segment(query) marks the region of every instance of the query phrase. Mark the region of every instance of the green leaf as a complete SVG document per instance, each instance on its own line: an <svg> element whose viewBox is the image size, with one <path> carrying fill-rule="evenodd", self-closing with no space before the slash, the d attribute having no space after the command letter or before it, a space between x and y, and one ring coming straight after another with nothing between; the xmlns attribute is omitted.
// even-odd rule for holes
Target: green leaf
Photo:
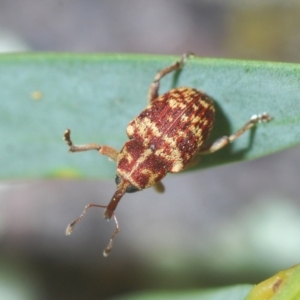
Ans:
<svg viewBox="0 0 300 300"><path fill-rule="evenodd" d="M252 286L250 285L237 285L239 286L234 286L222 288L209 289L200 291L176 292L164 292L140 293L135 295L133 294L127 296L115 298L114 300L174 300L182 300L180 299L189 300L222 300L226 299L235 300L244 300L246 296L249 292Z"/></svg>
<svg viewBox="0 0 300 300"><path fill-rule="evenodd" d="M126 140L126 127L129 121L142 111L146 105L148 88L157 71L169 65L180 57L173 57L141 55L65 54L13 54L0 56L0 138L2 143L0 159L0 178L33 178L47 176L79 176L87 178L105 178L115 176L115 164L94 152L68 154L62 135L67 127L72 129L72 137L75 143L84 143L93 142L109 145L120 149ZM275 118L269 124L259 124L255 130L245 134L231 145L212 155L204 155L197 169L239 160L252 159L296 145L300 139L300 66L291 64L215 59L191 58L182 71L166 76L162 81L160 94L176 86L188 86L203 90L216 101L217 117L211 139L230 134L246 123L253 114L267 112Z"/></svg>

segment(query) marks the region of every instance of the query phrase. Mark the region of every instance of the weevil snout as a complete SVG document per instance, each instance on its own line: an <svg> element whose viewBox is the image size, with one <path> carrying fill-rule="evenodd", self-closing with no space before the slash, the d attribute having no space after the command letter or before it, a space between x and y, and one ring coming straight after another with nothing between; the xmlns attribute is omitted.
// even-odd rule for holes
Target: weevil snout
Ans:
<svg viewBox="0 0 300 300"><path fill-rule="evenodd" d="M110 219L112 216L119 202L125 193L133 193L137 191L139 191L139 189L123 178L117 174L115 180L115 181L117 185L117 189L113 196L104 213L105 220L106 219Z"/></svg>

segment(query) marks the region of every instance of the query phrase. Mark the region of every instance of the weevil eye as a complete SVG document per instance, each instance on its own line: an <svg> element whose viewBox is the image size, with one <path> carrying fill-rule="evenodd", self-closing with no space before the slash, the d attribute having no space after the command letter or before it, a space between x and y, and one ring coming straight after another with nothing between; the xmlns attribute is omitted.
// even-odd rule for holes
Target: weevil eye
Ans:
<svg viewBox="0 0 300 300"><path fill-rule="evenodd" d="M121 180L120 176L116 175L115 180L116 185L119 185L121 181Z"/></svg>
<svg viewBox="0 0 300 300"><path fill-rule="evenodd" d="M128 185L126 188L125 192L128 193L133 193L138 191L140 190L136 187L132 185ZM116 185L119 185L121 183L121 179L119 175L116 175L115 180Z"/></svg>
<svg viewBox="0 0 300 300"><path fill-rule="evenodd" d="M133 193L138 191L140 190L136 187L132 185L128 185L126 189L126 193Z"/></svg>

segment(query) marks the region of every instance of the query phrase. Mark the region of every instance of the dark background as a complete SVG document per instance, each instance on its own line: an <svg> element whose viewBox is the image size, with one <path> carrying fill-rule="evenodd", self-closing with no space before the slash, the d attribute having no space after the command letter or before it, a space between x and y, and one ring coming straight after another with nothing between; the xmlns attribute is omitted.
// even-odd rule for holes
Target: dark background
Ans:
<svg viewBox="0 0 300 300"><path fill-rule="evenodd" d="M113 296L145 290L177 290L242 283L254 283L300 261L299 147L257 160L229 165L202 171L169 176L164 180L167 190L164 195L158 195L152 189L124 197L118 208L118 216L122 231L116 240L112 255L104 260L102 252L114 227L113 222L107 223L102 219L102 210L91 210L70 238L64 235L66 225L76 217L88 202L107 204L115 189L113 177L110 181L62 181L38 179L34 181L1 181L0 189L0 299L107 299ZM169 54L179 55L189 50L200 56L291 62L297 63L300 58L300 5L298 1L245 1L225 1L129 0L125 1L67 0L0 0L0 48L1 52L20 51L87 52L115 52Z"/></svg>

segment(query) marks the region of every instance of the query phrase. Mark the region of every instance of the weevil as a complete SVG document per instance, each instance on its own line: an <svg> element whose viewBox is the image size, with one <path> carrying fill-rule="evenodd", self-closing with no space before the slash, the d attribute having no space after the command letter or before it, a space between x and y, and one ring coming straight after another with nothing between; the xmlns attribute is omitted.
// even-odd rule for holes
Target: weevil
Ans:
<svg viewBox="0 0 300 300"><path fill-rule="evenodd" d="M125 193L133 193L153 186L157 191L162 192L164 187L161 181L168 173L178 173L192 165L199 155L212 153L222 148L236 139L259 122L268 122L272 118L266 113L252 116L248 122L239 130L231 135L221 137L209 145L205 144L213 126L215 117L215 109L212 99L202 91L188 87L180 87L172 89L159 97L160 80L166 75L182 68L191 53L184 53L180 60L158 72L149 88L148 95L148 106L135 118L129 123L127 130L128 140L120 151L105 145L94 144L74 145L71 139L71 130L67 129L64 134L64 139L69 147L69 152L77 152L91 150L95 150L111 159L117 163L116 180L117 189L108 205L88 204L79 217L69 224L66 230L67 235L71 234L76 223L80 221L90 207L99 207L105 209L104 216L107 220L114 218L116 226L108 244L103 253L106 257L111 251L114 238L120 229L114 210Z"/></svg>

